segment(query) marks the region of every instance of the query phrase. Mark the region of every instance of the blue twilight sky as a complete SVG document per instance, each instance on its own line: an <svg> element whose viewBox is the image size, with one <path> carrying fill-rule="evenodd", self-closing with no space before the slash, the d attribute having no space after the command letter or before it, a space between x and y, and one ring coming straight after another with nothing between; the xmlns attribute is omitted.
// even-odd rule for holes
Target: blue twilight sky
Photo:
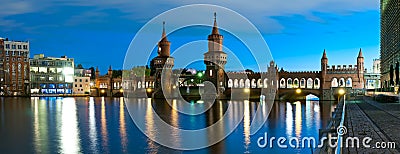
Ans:
<svg viewBox="0 0 400 154"><path fill-rule="evenodd" d="M223 6L239 13L249 20L258 28L268 45L272 55L278 66L290 71L309 70L319 70L322 53L326 48L330 64L356 64L356 59L359 49L362 48L365 59L365 66L370 69L373 58L379 58L379 0L319 0L315 1L305 0L290 1L280 0L218 1L211 0L163 1L155 0L137 1L115 0L111 1L107 0L92 1L86 0L53 1L37 0L31 1L21 0L3 0L0 8L0 37L6 37L12 40L29 40L31 44L31 57L35 54L43 53L47 56L58 57L64 55L75 58L76 64L82 63L84 67L99 66L103 75L110 64L115 69L122 69L125 54L132 40L141 27L154 17L170 9L184 5L201 3ZM189 40L205 39L210 32L210 28L198 27L191 30L183 29L171 34L169 39L172 43L172 50L178 49L180 44ZM225 37L224 45L234 52L240 52L235 49L237 45L234 41L226 40L230 36L222 31ZM208 50L204 43L195 47L202 52ZM212 22L212 13L203 15L210 18L210 25ZM159 38L161 34L157 31L154 36ZM181 16L191 16L190 12ZM181 66L176 58L176 66ZM251 57L246 61L252 61Z"/></svg>

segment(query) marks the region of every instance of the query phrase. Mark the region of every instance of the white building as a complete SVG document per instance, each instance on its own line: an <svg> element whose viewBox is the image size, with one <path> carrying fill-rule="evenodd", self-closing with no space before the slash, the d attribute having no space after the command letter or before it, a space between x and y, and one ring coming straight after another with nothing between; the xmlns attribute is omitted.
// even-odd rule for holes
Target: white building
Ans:
<svg viewBox="0 0 400 154"><path fill-rule="evenodd" d="M366 82L365 83L365 89L368 90L372 90L380 88L381 86L380 75L381 77L380 70L380 59L374 59L373 62L372 72L368 72L364 74L364 78Z"/></svg>
<svg viewBox="0 0 400 154"><path fill-rule="evenodd" d="M73 90L73 94L90 94L90 88L91 90L90 83L90 77L85 76L81 77L80 76L76 76L74 77Z"/></svg>

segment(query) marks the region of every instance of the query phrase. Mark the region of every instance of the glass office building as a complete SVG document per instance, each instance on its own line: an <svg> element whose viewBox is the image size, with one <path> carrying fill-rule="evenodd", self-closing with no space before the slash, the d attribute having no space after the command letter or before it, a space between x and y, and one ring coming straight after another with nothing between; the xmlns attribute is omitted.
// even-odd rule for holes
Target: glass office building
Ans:
<svg viewBox="0 0 400 154"><path fill-rule="evenodd" d="M30 59L30 72L31 80L30 84L31 90L31 95L52 95L69 94L73 94L74 70L74 59L64 56L60 58L48 57L44 57L44 54L35 55L33 59Z"/></svg>
<svg viewBox="0 0 400 154"><path fill-rule="evenodd" d="M380 45L381 65L381 80L383 88L389 88L400 85L400 73L399 69L400 57L400 0L381 0L380 2L381 20L381 24L380 22L381 28Z"/></svg>

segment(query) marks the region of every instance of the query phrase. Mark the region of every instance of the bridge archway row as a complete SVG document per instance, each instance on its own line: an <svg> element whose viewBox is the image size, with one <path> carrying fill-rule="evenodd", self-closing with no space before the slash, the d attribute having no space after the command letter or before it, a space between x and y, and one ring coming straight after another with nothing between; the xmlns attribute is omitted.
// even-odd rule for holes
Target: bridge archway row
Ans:
<svg viewBox="0 0 400 154"><path fill-rule="evenodd" d="M148 81L142 82L144 81L138 81L137 84L137 88L139 89L150 88L154 88L154 83L155 85L154 81Z"/></svg>
<svg viewBox="0 0 400 154"><path fill-rule="evenodd" d="M282 89L300 88L303 89L320 89L321 84L321 80L318 78L292 78L288 77L290 78L280 78L279 83L279 88Z"/></svg>
<svg viewBox="0 0 400 154"><path fill-rule="evenodd" d="M333 77L331 80L331 87L351 87L349 88L353 87L353 79L350 77L342 77L336 78L338 77Z"/></svg>
<svg viewBox="0 0 400 154"><path fill-rule="evenodd" d="M273 81L271 81L271 84L267 78L261 79L241 79L235 78L233 79L228 79L228 88L266 88L270 85L273 85Z"/></svg>

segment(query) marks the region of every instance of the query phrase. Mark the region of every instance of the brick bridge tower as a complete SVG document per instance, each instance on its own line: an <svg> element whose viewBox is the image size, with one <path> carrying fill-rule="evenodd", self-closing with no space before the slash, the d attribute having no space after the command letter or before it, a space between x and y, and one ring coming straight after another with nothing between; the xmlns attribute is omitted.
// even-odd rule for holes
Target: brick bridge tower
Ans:
<svg viewBox="0 0 400 154"><path fill-rule="evenodd" d="M171 77L172 79L172 69L174 65L174 58L170 56L170 43L167 38L165 30L165 22L163 22L163 28L162 35L161 39L158 44L158 56L152 59L151 64L153 67L155 73L154 74L154 90L155 90L152 96L154 98L171 98L172 96L172 89L173 83Z"/></svg>
<svg viewBox="0 0 400 154"><path fill-rule="evenodd" d="M219 32L216 19L216 13L214 13L214 22L212 30L212 32L208 37L208 50L204 55L204 62L206 66L205 81L211 82L214 86L216 91L216 97L219 98L223 98L224 96L223 94L227 86L227 77L224 70L225 65L227 62L227 54L223 51L222 47L223 43L223 37ZM209 92L206 88L205 92Z"/></svg>

